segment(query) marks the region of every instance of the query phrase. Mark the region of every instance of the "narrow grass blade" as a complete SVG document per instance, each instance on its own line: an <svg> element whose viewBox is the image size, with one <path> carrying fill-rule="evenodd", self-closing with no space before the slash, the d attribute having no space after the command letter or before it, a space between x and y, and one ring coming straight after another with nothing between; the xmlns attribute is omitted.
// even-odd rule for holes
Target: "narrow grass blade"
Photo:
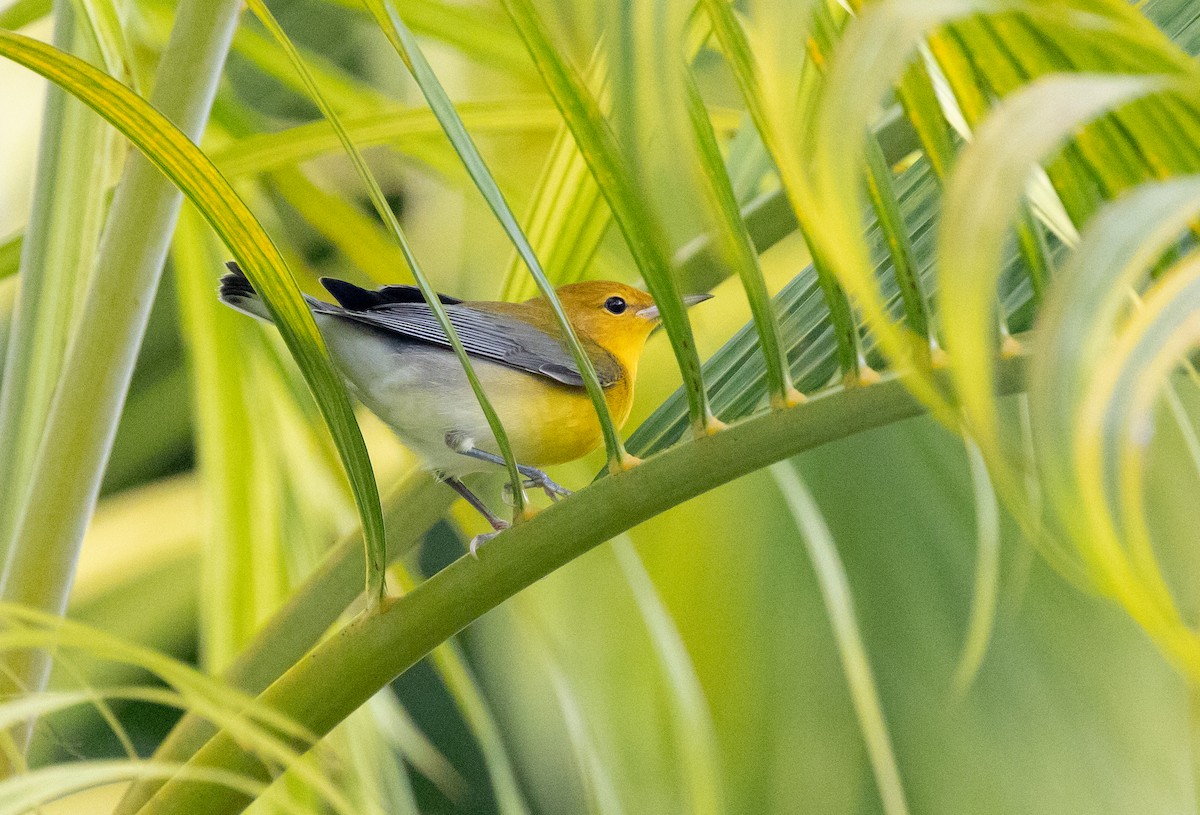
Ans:
<svg viewBox="0 0 1200 815"><path fill-rule="evenodd" d="M742 218L709 118L693 76L688 72L685 79L688 111L700 164L699 175L703 178L720 244L740 278L749 301L763 354L769 390L774 407L785 407L797 403L801 398L793 386L779 336L779 328L755 249Z"/></svg>
<svg viewBox="0 0 1200 815"><path fill-rule="evenodd" d="M665 238L644 194L639 188L610 128L601 113L596 99L576 71L553 45L548 31L529 0L505 0L505 7L523 39L550 93L572 132L606 200L650 291L662 313L664 327L670 339L688 396L689 413L693 427L702 432L709 428L711 417L695 345L666 250Z"/></svg>
<svg viewBox="0 0 1200 815"><path fill-rule="evenodd" d="M1087 475L1097 486L1092 494L1108 491L1111 513L1137 574L1165 606L1175 605L1153 545L1147 509L1147 478L1149 458L1141 442L1160 402L1179 407L1176 417L1183 413L1171 377L1182 370L1195 371L1187 355L1197 347L1197 327L1200 321L1195 314L1200 275L1200 255L1193 251L1171 265L1151 284L1144 299L1136 300L1137 317L1121 328L1116 345L1112 369L1100 371L1085 395L1080 415L1089 426L1077 433L1077 468L1098 461L1104 464ZM1189 426L1183 434L1190 465L1195 465L1196 440L1195 429Z"/></svg>
<svg viewBox="0 0 1200 815"><path fill-rule="evenodd" d="M526 222L526 230L536 255L545 260L545 266L560 284L581 279L611 222L611 215L568 126L559 125L533 196ZM537 294L536 281L524 275L521 255L515 252L505 272L501 288L501 299L522 300ZM603 50L597 48L585 72L584 81L590 87L601 87L606 80L607 66ZM603 111L608 104L607 93L601 90L597 101Z"/></svg>
<svg viewBox="0 0 1200 815"><path fill-rule="evenodd" d="M343 772L343 784L360 815L419 815L420 811L405 762L396 755L369 709L364 707L348 718L346 722L326 739Z"/></svg>
<svg viewBox="0 0 1200 815"><path fill-rule="evenodd" d="M0 603L0 651L53 648L57 652L76 652L94 659L135 665L155 676L169 688L134 689L117 694L136 696L170 705L180 703L195 713L239 734L238 738L264 762L286 766L297 762L303 753L314 746L316 739L296 722L180 662L144 647L125 642L104 632L23 607ZM300 774L305 784L330 803L335 811L348 815L352 810L330 777L305 767ZM23 713L29 704L36 704L40 694L29 694L12 701ZM54 694L51 699L62 701L90 701L91 691L75 697ZM192 777L192 768L188 768L173 777ZM16 783L19 776L8 780Z"/></svg>
<svg viewBox="0 0 1200 815"><path fill-rule="evenodd" d="M74 707L92 706L99 699L106 701L139 701L182 709L187 705L183 695L164 688L131 686L127 687L89 688L62 690L49 690L7 700L0 707L0 728L8 729L14 725L31 718L38 718Z"/></svg>
<svg viewBox="0 0 1200 815"><path fill-rule="evenodd" d="M338 111L363 112L375 110L386 105L394 105L396 100L312 50L298 48L306 67L327 91L328 97L335 100ZM283 83L301 96L307 93L307 86L297 75L290 60L277 49L272 47L272 38L250 24L239 27L232 46L238 54L257 66L264 73Z"/></svg>
<svg viewBox="0 0 1200 815"><path fill-rule="evenodd" d="M923 59L912 63L906 71L897 86L897 96L903 108L905 116L915 131L936 175L941 179L947 175L955 152L952 129L944 113L927 66Z"/></svg>
<svg viewBox="0 0 1200 815"><path fill-rule="evenodd" d="M971 609L965 642L952 679L952 688L960 695L965 694L977 676L986 654L994 628L1000 581L1000 550L999 507L984 460L978 449L968 438L965 442L974 496L977 549L974 586Z"/></svg>
<svg viewBox="0 0 1200 815"><path fill-rule="evenodd" d="M213 148L212 160L228 178L234 178L284 168L341 148L336 131L324 120L290 127L273 133L258 133L244 137L231 144ZM341 119L345 128L358 146L390 145L404 153L407 145L440 133L440 125L429 110L387 104L378 110L346 115ZM465 124L476 132L530 134L553 131L560 119L555 108L543 98L523 96L505 96L497 100L464 103L458 107Z"/></svg>
<svg viewBox="0 0 1200 815"><path fill-rule="evenodd" d="M461 651L451 643L445 643L432 653L432 660L448 690L454 698L477 741L485 761L500 815L526 815L530 810L517 778L517 768L513 765L501 731L476 680L471 672Z"/></svg>
<svg viewBox="0 0 1200 815"><path fill-rule="evenodd" d="M1200 666L1194 635L1186 630L1155 560L1144 520L1142 473L1148 410L1156 403L1163 382L1184 351L1179 344L1189 335L1188 316L1171 313L1189 302L1189 277L1196 277L1198 261L1193 253L1171 267L1161 279L1155 306L1144 305L1126 318L1130 293L1141 289L1164 254L1173 250L1178 237L1200 212L1200 181L1191 176L1140 186L1100 211L1084 232L1079 247L1049 291L1041 319L1042 327L1031 371L1030 418L1045 495L1060 529L1074 542L1096 586L1115 597L1167 652L1194 674ZM1075 354L1067 359L1057 356L1065 350Z"/></svg>
<svg viewBox="0 0 1200 815"><path fill-rule="evenodd" d="M634 597L662 667L666 688L672 703L678 742L683 758L682 774L689 791L687 811L698 815L722 813L726 811L723 781L711 713L684 643L632 543L626 536L614 543L614 554Z"/></svg>
<svg viewBox="0 0 1200 815"><path fill-rule="evenodd" d="M111 76L126 82L134 91L139 91L139 84L134 69L134 58L126 33L126 15L113 0L71 0L81 18L85 22L87 30L105 69Z"/></svg>
<svg viewBox="0 0 1200 815"><path fill-rule="evenodd" d="M267 783L243 775L202 768L189 768L183 765L158 762L138 762L114 760L97 760L47 766L0 781L0 815L25 815L82 791L117 783L148 779L163 780L178 776L187 777L199 783L225 786L255 798L266 789ZM286 811L297 815L310 815L311 812L294 807Z"/></svg>
<svg viewBox="0 0 1200 815"><path fill-rule="evenodd" d="M848 299L821 247L813 244L815 236L814 211L804 196L805 171L799 162L806 151L796 142L795 101L800 93L800 76L774 66L769 70L759 63L759 58L778 57L777 50L764 45L757 56L732 7L723 0L704 0L704 7L752 118L779 171L785 193L812 254L818 281L829 308L837 342L839 364L844 375L856 380L864 366L861 352L858 327ZM791 10L789 20L805 25L815 6L813 2L804 2ZM799 32L793 31L788 36L797 37Z"/></svg>
<svg viewBox="0 0 1200 815"><path fill-rule="evenodd" d="M625 811L612 771L601 751L579 690L565 671L543 612L526 603L518 601L513 604L512 622L515 635L525 647L531 660L536 660L551 685L582 782L588 815L622 815Z"/></svg>
<svg viewBox="0 0 1200 815"><path fill-rule="evenodd" d="M178 284L181 319L189 346L197 420L198 472L203 483L207 523L203 535L202 582L206 596L220 600L201 604L201 664L213 671L226 667L254 617L249 605L253 593L246 590L254 568L252 558L261 524L255 522L263 507L254 497L262 491L255 476L265 476L254 465L255 434L240 379L241 363L248 355L239 343L238 316L213 297L212 270L221 264L208 249L204 223L190 206L181 213L172 249L173 266Z"/></svg>
<svg viewBox="0 0 1200 815"><path fill-rule="evenodd" d="M379 731L392 747L402 753L412 767L441 790L449 800L457 804L465 798L467 793L467 782L443 754L435 747L418 727L407 710L401 704L389 687L374 696L367 705Z"/></svg>
<svg viewBox="0 0 1200 815"><path fill-rule="evenodd" d="M333 434L349 476L366 532L367 548L373 561L368 574L382 575L384 545L381 511L370 463L344 388L326 353L317 328L277 250L249 210L207 158L181 131L123 86L80 61L20 35L0 31L0 53L63 86L111 122L191 199L233 252L269 306L283 336L310 385ZM194 83L194 64L185 69L190 81ZM105 321L98 321L96 329L108 331ZM76 460L79 451L63 451ZM75 471L69 466L60 472Z"/></svg>
<svg viewBox="0 0 1200 815"><path fill-rule="evenodd" d="M893 184L891 168L887 165L877 141L868 135L865 145L868 195L883 233L886 237L894 271L901 295L907 324L914 334L925 342L919 346L918 354L923 354L936 341L929 312L927 299L917 272L908 229L902 218Z"/></svg>
<svg viewBox="0 0 1200 815"><path fill-rule="evenodd" d="M396 105L396 99L385 94L317 53L304 49L302 55L310 69L338 100L339 110L350 112L365 113ZM271 38L254 25L241 25L235 33L231 50L263 73L301 96L306 92L306 88L296 74L286 56L273 47ZM173 7L168 1L145 3L140 12L153 35L165 39L171 30Z"/></svg>
<svg viewBox="0 0 1200 815"><path fill-rule="evenodd" d="M771 472L792 513L813 565L834 633L851 696L863 735L884 811L888 815L905 815L909 811L885 718L855 614L850 587L834 542L814 500L790 463L772 465Z"/></svg>
<svg viewBox="0 0 1200 815"><path fill-rule="evenodd" d="M624 809L609 773L598 753L579 703L570 684L559 666L553 662L552 657L542 649L542 657L568 732L584 782L590 806L588 812L594 815L623 815Z"/></svg>
<svg viewBox="0 0 1200 815"><path fill-rule="evenodd" d="M892 182L892 171L874 134L868 132L864 140L863 152L865 159L865 184L868 199L887 241L894 274L900 290L906 322L913 334L915 355L918 366L927 367L931 364L932 350L937 347L928 312L927 300L914 264L909 233L901 215ZM838 26L829 8L825 7L816 14L813 37L823 58L816 64L822 67L832 54ZM937 136L946 137L946 126L941 122L940 133L931 132L938 122L925 120L918 123L923 127L919 134L922 139L934 140L935 150L945 147ZM940 161L930 160L936 171Z"/></svg>
<svg viewBox="0 0 1200 815"><path fill-rule="evenodd" d="M60 653L56 655L56 662L59 668L69 674L76 685L83 688L87 702L101 718L107 728L117 740L127 759L138 760L139 756L136 748L127 730L114 712L108 698L89 683L84 672L75 664L75 660Z"/></svg>
<svg viewBox="0 0 1200 815"><path fill-rule="evenodd" d="M1158 259L1171 248L1178 236L1200 212L1200 178L1194 176L1140 186L1100 211L1085 230L1079 248L1064 266L1040 315L1040 329L1031 367L1030 408L1035 435L1033 446L1051 503L1073 492L1071 485L1074 477L1065 445L1077 423L1078 396L1099 362L1107 357L1104 349L1109 333L1128 304L1128 293L1138 289ZM1062 518L1067 521L1075 513L1067 511ZM1096 361L1088 366L1080 361Z"/></svg>
<svg viewBox="0 0 1200 815"><path fill-rule="evenodd" d="M401 275L408 267L403 255L394 242L371 218L353 203L326 191L312 181L297 167L272 171L266 179L288 204L311 226L334 246L357 268L378 284L406 282Z"/></svg>
<svg viewBox="0 0 1200 815"><path fill-rule="evenodd" d="M437 0L406 0L404 7L408 24L415 33L433 38L452 46L468 57L481 63L502 69L507 76L536 81L536 75L519 38L506 26L503 15L496 8L479 4L463 5ZM367 11L360 0L329 0L339 6L362 13Z"/></svg>
<svg viewBox="0 0 1200 815"><path fill-rule="evenodd" d="M1200 253L1192 253L1169 268L1148 290L1140 308L1121 330L1111 348L1108 365L1099 370L1080 402L1079 425L1072 436L1080 502L1087 510L1088 545L1095 550L1108 590L1157 643L1192 679L1200 677L1200 640L1173 599L1152 547L1145 508L1145 438L1152 432L1153 420L1165 383L1187 353L1200 345Z"/></svg>
<svg viewBox="0 0 1200 815"><path fill-rule="evenodd" d="M1043 230L1036 218L1032 206L1022 202L1017 218L1016 229L1020 250L1029 268L1029 277L1033 293L1033 300L1035 307L1039 305L1045 289L1051 276L1047 244Z"/></svg>
<svg viewBox="0 0 1200 815"><path fill-rule="evenodd" d="M482 692L461 651L452 643L446 643L433 651L431 661L475 737L486 764L500 812L504 815L527 815L529 809L522 792L502 734ZM397 564L393 569L393 574L404 592L411 592L417 585L416 580L403 565Z"/></svg>
<svg viewBox="0 0 1200 815"><path fill-rule="evenodd" d="M423 55L415 38L402 21L389 0L364 0L365 4L408 68L479 190L504 229L537 284L539 290L554 314L565 341L583 378L585 388L595 408L611 466L621 466L625 456L624 449L614 424L595 370L532 247L444 89ZM519 483L514 480L514 491Z"/></svg>
<svg viewBox="0 0 1200 815"><path fill-rule="evenodd" d="M525 509L521 480L507 435L474 370L472 363L439 299L438 294L424 274L395 215L360 152L341 123L340 118L330 105L290 40L261 0L248 0L249 6L287 54L295 70L299 73L308 92L337 133L361 180L366 187L377 212L396 240L426 301L451 345L462 366L506 463L514 496L514 518L522 517ZM381 599L385 590L382 569L369 572L371 594ZM381 568L384 561L377 560Z"/></svg>

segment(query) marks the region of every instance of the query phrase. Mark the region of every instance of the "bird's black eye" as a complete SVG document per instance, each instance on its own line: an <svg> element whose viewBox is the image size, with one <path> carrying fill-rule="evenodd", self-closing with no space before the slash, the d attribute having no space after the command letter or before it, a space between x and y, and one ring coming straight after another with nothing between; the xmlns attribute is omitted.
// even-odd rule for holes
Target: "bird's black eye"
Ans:
<svg viewBox="0 0 1200 815"><path fill-rule="evenodd" d="M618 296L612 296L607 299L604 304L604 308L611 313L617 315L624 313L627 307L626 301L622 298Z"/></svg>

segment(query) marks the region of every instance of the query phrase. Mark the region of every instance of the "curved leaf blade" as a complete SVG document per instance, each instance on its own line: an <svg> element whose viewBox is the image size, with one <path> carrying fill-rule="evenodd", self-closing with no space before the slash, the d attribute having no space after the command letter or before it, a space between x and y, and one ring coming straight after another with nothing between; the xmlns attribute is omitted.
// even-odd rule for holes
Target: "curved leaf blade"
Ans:
<svg viewBox="0 0 1200 815"><path fill-rule="evenodd" d="M1080 126L1116 106L1165 87L1162 77L1121 75L1070 75L1041 80L1005 100L977 131L975 140L964 149L948 181L938 249L940 287L938 300L955 387L970 428L1002 491L1011 495L1020 495L1004 462L1013 460L1002 448L997 407L992 391L992 374L998 347L996 297L1005 237L1023 199L1027 181L1041 160Z"/></svg>
<svg viewBox="0 0 1200 815"><path fill-rule="evenodd" d="M363 0L382 30L406 64L468 172L529 270L556 319L562 335L582 376L585 388L597 415L611 467L622 467L625 457L624 448L615 426L593 365L527 238L439 80L426 59L413 35L404 24L390 0Z"/></svg>
<svg viewBox="0 0 1200 815"><path fill-rule="evenodd" d="M384 533L379 498L368 454L341 379L335 371L317 327L281 255L250 210L216 168L208 157L171 123L128 88L84 62L37 41L12 32L0 31L0 53L63 87L108 120L184 192L228 246L266 302L290 351L297 361L329 427L349 478L362 519L368 559L368 575L381 575L386 561Z"/></svg>
<svg viewBox="0 0 1200 815"><path fill-rule="evenodd" d="M397 242L422 294L459 361L499 448L507 468L514 495L514 518L521 518L525 508L525 497L521 487L522 482L507 434L476 373L471 360L454 329L435 289L423 271L395 214L357 146L352 139L298 51L262 0L247 0L250 7L285 52L306 90L333 128L364 186L377 213ZM384 575L382 571L369 574L368 592L380 601L385 595Z"/></svg>

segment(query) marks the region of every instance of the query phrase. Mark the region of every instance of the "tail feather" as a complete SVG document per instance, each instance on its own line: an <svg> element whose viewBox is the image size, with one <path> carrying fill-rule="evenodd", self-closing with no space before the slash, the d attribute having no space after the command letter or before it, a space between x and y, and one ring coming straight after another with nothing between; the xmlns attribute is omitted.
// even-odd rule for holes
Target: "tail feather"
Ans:
<svg viewBox="0 0 1200 815"><path fill-rule="evenodd" d="M350 311L363 311L373 308L396 304L425 303L423 293L417 287L408 285L389 285L373 290L363 288L344 280L322 276L319 280L325 288L338 302L342 307ZM449 305L463 303L461 299L438 293L438 298L442 304Z"/></svg>
<svg viewBox="0 0 1200 815"><path fill-rule="evenodd" d="M271 322L274 320L265 304L236 261L230 261L225 264L228 272L220 278L218 290L219 299L227 305L245 314ZM303 297L313 312L333 314L342 312L339 307L306 295Z"/></svg>
<svg viewBox="0 0 1200 815"><path fill-rule="evenodd" d="M218 292L220 300L227 305L245 314L272 322L272 318L264 303L236 261L230 261L225 264L228 272L220 278Z"/></svg>

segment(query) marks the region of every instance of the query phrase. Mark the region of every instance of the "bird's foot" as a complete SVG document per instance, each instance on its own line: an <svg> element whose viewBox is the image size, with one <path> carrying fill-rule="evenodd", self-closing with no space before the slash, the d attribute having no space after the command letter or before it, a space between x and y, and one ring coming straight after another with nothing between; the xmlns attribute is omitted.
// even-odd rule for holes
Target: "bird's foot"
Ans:
<svg viewBox="0 0 1200 815"><path fill-rule="evenodd" d="M474 536L469 544L469 553L473 558L478 559L478 548L511 527L509 523L497 519L491 520L494 531L490 533L485 533Z"/></svg>
<svg viewBox="0 0 1200 815"><path fill-rule="evenodd" d="M522 489L541 489L553 502L571 495L572 491L558 484L542 471L531 468L522 468L522 474L528 476L522 483ZM506 482L502 488L502 498L508 506L515 506L514 495L511 482Z"/></svg>
<svg viewBox="0 0 1200 815"><path fill-rule="evenodd" d="M561 498L570 496L572 492L554 481L542 470L532 469L525 474L531 476L525 483L525 487L537 488L541 489L552 501L557 501Z"/></svg>

